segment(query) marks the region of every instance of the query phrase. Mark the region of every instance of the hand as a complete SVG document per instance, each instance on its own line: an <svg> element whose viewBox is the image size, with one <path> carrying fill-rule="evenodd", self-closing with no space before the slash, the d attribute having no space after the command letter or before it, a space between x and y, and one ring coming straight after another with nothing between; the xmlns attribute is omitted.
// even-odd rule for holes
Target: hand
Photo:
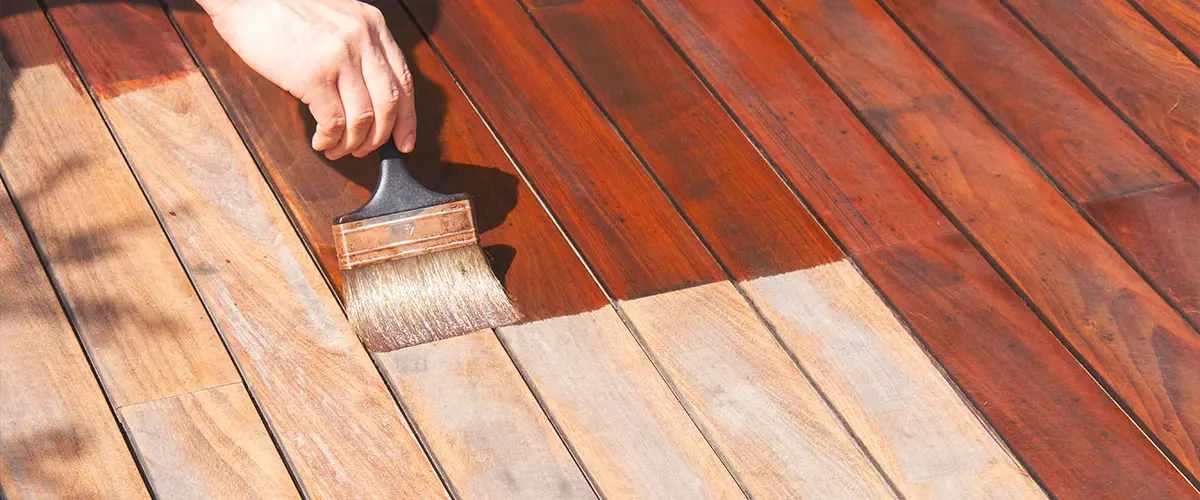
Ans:
<svg viewBox="0 0 1200 500"><path fill-rule="evenodd" d="M373 6L354 0L199 0L213 20L217 30L238 55L254 70L307 104L318 125L310 144L332 161L349 154L362 158L393 136L400 151L411 152L415 141L415 114L411 76L402 53L387 28L382 14Z"/></svg>

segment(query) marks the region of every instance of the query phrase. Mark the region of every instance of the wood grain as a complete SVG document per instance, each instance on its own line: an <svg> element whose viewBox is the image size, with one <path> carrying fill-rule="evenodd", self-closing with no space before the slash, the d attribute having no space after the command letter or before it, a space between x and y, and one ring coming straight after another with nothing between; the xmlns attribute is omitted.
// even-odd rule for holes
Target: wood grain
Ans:
<svg viewBox="0 0 1200 500"><path fill-rule="evenodd" d="M607 307L596 311L497 329L499 337L564 438L585 469L601 498L743 498L740 489L728 472L613 309Z"/></svg>
<svg viewBox="0 0 1200 500"><path fill-rule="evenodd" d="M579 468L491 332L375 356L405 406L451 489L463 495L504 491L508 497L592 496ZM420 100L417 147L409 164L415 176L427 185L444 192L464 191L472 194L483 233L480 238L519 309L531 320L595 309L607 303L601 291L526 185L519 181L515 169L398 4L383 1L379 5L408 58ZM331 241L330 220L364 203L378 173L371 160L328 162L309 148L309 119L298 101L252 72L216 34L207 16L193 12L191 2L170 2L171 10L185 37L203 63L233 119L247 139L331 281L340 289L340 278Z"/></svg>
<svg viewBox="0 0 1200 500"><path fill-rule="evenodd" d="M808 380L802 374L730 282L719 282L620 303L660 368L675 383L679 394L750 495L757 498L896 498L894 492Z"/></svg>
<svg viewBox="0 0 1200 500"><path fill-rule="evenodd" d="M717 257L736 279L748 279L816 266L841 259L841 252L719 105L636 5L627 0L591 0L532 11L534 16L581 79L622 132Z"/></svg>
<svg viewBox="0 0 1200 500"><path fill-rule="evenodd" d="M406 483L415 496L439 496L445 493L366 354L355 339L337 305L307 255L201 75L193 70L128 81L96 83L83 64L84 78L104 98L99 102L211 313L273 429L304 490L312 494L337 492L340 496L370 496L396 483ZM102 42L83 25L63 31L69 49L79 45L119 42L104 38ZM112 4L77 4L70 9L99 9L108 17L119 16L121 10L107 10ZM161 22L137 24L136 29L161 28Z"/></svg>
<svg viewBox="0 0 1200 500"><path fill-rule="evenodd" d="M6 23L1 29L6 40L5 59L9 67L1 86L10 107L5 120L7 135L0 149L0 169L20 206L35 240L49 261L49 267L112 405L118 407L239 381L239 377L197 296L139 187L51 29L33 1L18 0L8 8L25 6L36 15L25 22ZM27 57L34 50L46 52L41 57Z"/></svg>
<svg viewBox="0 0 1200 500"><path fill-rule="evenodd" d="M0 309L0 394L0 489L6 498L86 498L91 497L150 498L134 461L67 319L33 249L6 189L0 189L0 288L21 292L9 295ZM35 23L42 15L37 11L0 18L0 27L7 35L14 24ZM11 81L14 77L7 63L0 66L0 80Z"/></svg>
<svg viewBox="0 0 1200 500"><path fill-rule="evenodd" d="M961 235L955 233L859 254L858 262L924 342L979 410L1042 482L1060 498L1186 498L1196 492L1099 387L1038 318Z"/></svg>
<svg viewBox="0 0 1200 500"><path fill-rule="evenodd" d="M837 237L852 249L876 248L883 242L903 243L957 233L825 84L760 9L751 4L699 1L664 2L648 1L643 5L688 58ZM971 394L987 394L986 405L980 407L1031 471L1057 496L1090 498L1099 494L1135 496L1143 491L1179 492L1183 481L1165 459L1117 461L1102 458L1127 453L1134 457L1154 456L1157 451L1127 419L1112 432L1056 417L1061 412L1112 423L1121 412L1073 359L1037 372L1030 367L1030 355L1042 356L1049 363L1064 362L1055 340L1048 335L1033 353L988 349L984 368L956 358L970 353L939 351L938 358L963 390ZM952 335L963 346L1013 342L1014 331L985 327L935 331L928 323L912 322L912 333L931 346L938 336ZM983 302L957 302L953 294L990 296L969 283L939 299L953 302L960 313L978 316L980 325L1006 324L1012 320ZM1038 429L1049 429L1059 440L1049 444L1041 435L1018 432L1006 424L999 412L1008 412L1016 422ZM1031 384L1043 387L1047 393L1064 395L1054 400L1008 389ZM902 302L900 310L906 317L920 317L928 312L921 303ZM895 302L899 293L921 296L928 293L918 281L914 289L893 288L886 294ZM1038 323L1032 311L1024 310L1025 322ZM866 157L853 168L834 168ZM981 256L976 255L973 265L987 267ZM1174 481L1159 485L1159 479L1175 477ZM867 270L872 280L883 279ZM1126 483L1109 480L1119 475ZM992 272L990 280L1001 280Z"/></svg>
<svg viewBox="0 0 1200 500"><path fill-rule="evenodd" d="M549 441L550 422L530 409L527 389L510 376L493 381L493 373L473 369L458 380L439 377L442 372L399 371L400 367L411 365L409 354L395 353L378 357L405 403L412 408L415 422L454 489L467 492L494 485L495 472L519 466L528 474L516 483L503 483L503 487L522 492L578 485L561 461L563 444ZM417 158L412 164L422 181L449 191L460 185L485 198L504 186L495 175L485 175L471 165L489 165L515 180L516 172L440 62L395 8L379 3L398 40L410 56L420 100ZM504 279L522 311L536 319L596 309L606 300L525 185L514 186L517 208L506 215L503 202L482 206L481 215L499 225L482 235L483 242L510 243L518 253ZM261 158L299 158L268 167L285 200L304 223L299 225L310 241L320 241L329 227L315 221L352 208L356 204L349 179L325 177L325 185L304 180L302 175L328 168L324 163L306 160L307 137L293 119L272 118L292 132L277 134L295 143L290 154L282 143L268 141L273 121L254 118L256 106L240 103L238 94L264 96L272 89L245 85L249 68L229 63L228 48L208 34L211 25L175 8L174 13L217 81L229 86L222 94L234 110L234 119L253 137ZM620 451L628 433L666 434L669 438L630 450L619 458L626 463L619 468L594 465L585 457L577 457L599 486L634 483L648 491L656 491L653 476L671 476L675 462L662 462L660 455L673 455L680 438L688 459L707 464L717 461L711 449L696 449L691 435L675 430L694 426L678 403L661 411L661 422L637 417L626 423L618 410L607 424L608 433L591 433L581 416L614 411L582 397L550 414L557 426L588 433L597 448ZM597 345L588 355L599 360L587 365L568 364L556 352L571 348L575 338L562 335L546 339L563 347L525 353L521 374L528 378L559 378L558 369L565 365L594 381L608 380L633 400L659 397L667 388L661 378L625 380L618 370L624 351ZM468 344L464 341L436 343L422 351L467 366L495 366L504 354L497 343L480 341ZM473 405L490 411L452 406L426 392L434 389L476 398ZM523 464L512 464L513 443L544 452L523 454ZM454 412L458 434L446 434L445 412ZM331 246L313 245L324 262L333 262ZM469 426L472 448L460 446ZM558 477L539 476L537 471L555 471ZM625 336L618 344L634 342L620 324ZM520 346L509 346L514 353L522 352ZM342 172L353 170L334 164ZM601 455L603 461L618 459Z"/></svg>
<svg viewBox="0 0 1200 500"><path fill-rule="evenodd" d="M124 425L129 429L130 438L157 497L179 499L248 498L296 499L300 497L244 387L241 382L124 407L117 412Z"/></svg>
<svg viewBox="0 0 1200 500"><path fill-rule="evenodd" d="M647 0L642 3L668 35L684 51L700 73L736 115L813 210L851 253L922 238L951 226L868 131L851 113L758 7L746 2L727 3L703 0Z"/></svg>
<svg viewBox="0 0 1200 500"><path fill-rule="evenodd" d="M1137 0L1132 4L1140 7L1145 14L1152 20L1178 45L1194 60L1200 55L1200 5L1194 0Z"/></svg>
<svg viewBox="0 0 1200 500"><path fill-rule="evenodd" d="M1200 193L1191 183L1181 182L1169 186L1087 204L1086 211L1102 224L1118 245L1134 256L1153 281L1161 285L1167 294L1176 300L1184 312L1194 321L1200 323L1200 267L1194 257L1200 253L1200 235L1195 231L1200 220Z"/></svg>
<svg viewBox="0 0 1200 500"><path fill-rule="evenodd" d="M422 437L434 453L452 491L464 498L596 498L583 474L530 393L525 389L525 383L491 330L378 355L384 372L421 430ZM457 453L441 453L442 450L463 450Z"/></svg>
<svg viewBox="0 0 1200 500"><path fill-rule="evenodd" d="M903 496L916 498L1045 498L1043 493L980 423L917 343L850 262L844 261L824 266L745 282L741 286L843 417Z"/></svg>
<svg viewBox="0 0 1200 500"><path fill-rule="evenodd" d="M654 172L738 280L780 274L842 259L840 251L756 152L647 18L630 2L623 0L592 0L533 11L537 18ZM819 442L791 442L787 430L765 425L759 432L776 432L773 441L746 432L744 418L732 418L721 411L761 415L795 429L820 421L825 406L796 369L731 285L727 283L701 286L620 303L667 377L675 382L686 403L751 494L801 495L860 497L867 494L862 483L843 485L854 490L824 490L825 485L804 485L803 481L816 475L839 481L862 474L868 482L876 472L846 459L859 451L838 447L837 433L827 426ZM862 425L875 428L893 423L909 428L963 427L975 431L932 439L966 441L964 445L945 444L946 456L932 456L915 449L905 451L908 469L935 468L954 459L954 453L988 445L999 470L1007 465L1021 482L1019 469L990 437L932 364L924 356L877 357L876 378L888 378L901 392L936 393L941 404L911 404L909 413L864 414ZM779 449L806 450L823 447L838 449L820 474L776 472L753 456L765 440L778 443L782 448L768 447L777 458L786 452ZM981 472L970 468L956 474L928 480L943 498L963 494L947 487ZM757 407L755 398L729 400L729 394L744 394L755 384L784 401ZM861 301L849 305L851 316L888 314L882 301ZM884 333L912 352L921 353L906 331L894 321ZM887 471L902 476L901 492L910 494L920 491L898 466ZM797 392L766 389L790 374ZM841 385L869 374L857 373L839 374ZM882 454L893 455L901 443L884 442ZM833 405L861 406L862 400L833 399ZM814 307L839 298L814 294ZM840 366L845 360L829 359L816 361L826 367ZM788 413L787 407L803 409L803 417ZM1025 483L1026 493L1037 496L1037 488ZM780 307L778 297L760 307ZM806 460L779 459L802 467ZM812 360L800 354L799 362L804 367ZM891 495L887 490L874 489L873 495ZM756 253L772 253L771 259L759 258ZM840 354L853 358L860 356L847 350ZM742 381L741 388L726 385ZM986 489L980 483L967 488ZM746 243L755 250L740 249Z"/></svg>
<svg viewBox="0 0 1200 500"><path fill-rule="evenodd" d="M606 288L618 299L629 299L716 281L723 277L717 265L609 124L517 3L480 0L415 0L406 2L422 26L514 158L542 196Z"/></svg>
<svg viewBox="0 0 1200 500"><path fill-rule="evenodd" d="M771 2L770 6L779 19L884 140L1025 293L1089 365L1179 461L1192 471L1200 464L1196 449L1200 432L1200 387L1186 383L1200 367L1200 338L1087 223L998 131L959 93L876 4L864 1L836 3Z"/></svg>
<svg viewBox="0 0 1200 500"><path fill-rule="evenodd" d="M416 148L408 163L416 179L441 192L466 192L471 194L482 231L481 241L519 310L529 321L593 310L607 303L597 286L577 286L592 280L590 275L514 168L491 134L401 7L393 1L377 2L408 61L420 101L417 111L419 126ZM331 163L310 149L311 119L299 101L261 77L244 64L217 35L209 19L189 1L170 0L171 10L189 44L196 52L240 131L250 144L333 283L340 288L340 277L332 247L330 224L334 217L352 211L366 201L379 172L373 158L357 160L351 158Z"/></svg>
<svg viewBox="0 0 1200 500"><path fill-rule="evenodd" d="M1153 143L1193 179L1200 177L1200 69L1153 25L1125 0L1101 0L1086 2L1060 2L1041 0L1012 0L1005 3L1017 13L1073 67L1078 74L1090 82Z"/></svg>
<svg viewBox="0 0 1200 500"><path fill-rule="evenodd" d="M1074 199L1086 202L1178 182L1181 178L1133 131L999 3L974 0L955 2L937 2L925 0L885 0L896 16L937 59Z"/></svg>

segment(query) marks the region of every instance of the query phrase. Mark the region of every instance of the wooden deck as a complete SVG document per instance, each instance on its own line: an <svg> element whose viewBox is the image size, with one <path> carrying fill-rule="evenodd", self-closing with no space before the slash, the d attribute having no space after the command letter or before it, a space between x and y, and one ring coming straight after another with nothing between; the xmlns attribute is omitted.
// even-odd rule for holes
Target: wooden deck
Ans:
<svg viewBox="0 0 1200 500"><path fill-rule="evenodd" d="M302 105L245 67L191 0L2 0L0 10L0 355L0 498L934 498L1195 499L1200 464L1200 6L1189 0L374 0L415 69L419 122L413 173L432 188L475 195L485 249L528 323L369 357L341 311L330 220L365 201L377 174L373 159L328 162L307 147L314 126Z"/></svg>

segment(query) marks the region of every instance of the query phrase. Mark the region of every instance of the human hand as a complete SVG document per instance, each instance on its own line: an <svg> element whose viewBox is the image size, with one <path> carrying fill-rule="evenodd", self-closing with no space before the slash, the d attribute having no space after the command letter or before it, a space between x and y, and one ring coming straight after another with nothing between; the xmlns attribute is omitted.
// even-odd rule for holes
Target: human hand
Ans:
<svg viewBox="0 0 1200 500"><path fill-rule="evenodd" d="M411 152L415 141L415 114L411 74L400 50L387 28L382 14L373 6L354 0L198 0L212 18L217 30L238 55L254 70L307 104L318 125L310 144L332 161L350 154L361 158L379 147L391 136L401 151Z"/></svg>

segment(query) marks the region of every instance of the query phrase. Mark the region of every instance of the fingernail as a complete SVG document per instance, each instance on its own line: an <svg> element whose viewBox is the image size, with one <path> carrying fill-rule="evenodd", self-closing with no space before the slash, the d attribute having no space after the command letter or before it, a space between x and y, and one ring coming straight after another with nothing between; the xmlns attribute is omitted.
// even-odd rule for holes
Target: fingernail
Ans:
<svg viewBox="0 0 1200 500"><path fill-rule="evenodd" d="M411 152L414 148L415 138L414 134L409 133L403 140L399 146L399 150L402 152L407 153Z"/></svg>

